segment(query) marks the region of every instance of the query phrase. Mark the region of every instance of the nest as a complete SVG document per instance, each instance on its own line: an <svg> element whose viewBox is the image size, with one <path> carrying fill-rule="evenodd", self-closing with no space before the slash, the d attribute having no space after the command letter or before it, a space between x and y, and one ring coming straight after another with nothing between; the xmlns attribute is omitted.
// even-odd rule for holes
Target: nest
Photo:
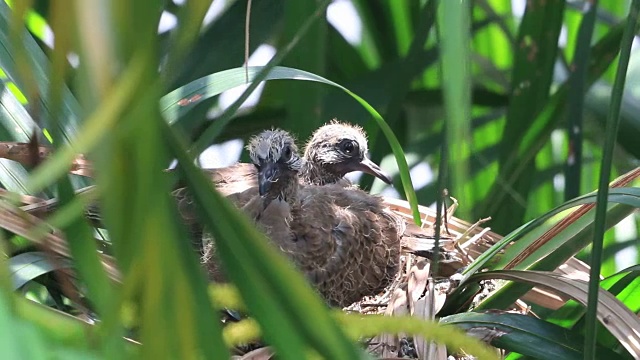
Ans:
<svg viewBox="0 0 640 360"><path fill-rule="evenodd" d="M407 315L432 320L444 304L447 296L456 286L458 274L475 259L503 238L482 225L491 219L482 219L473 224L453 217L457 204L454 198L454 204L447 210L445 223L441 228L441 236L444 253L439 259L438 269L434 272L434 265L430 260L418 255L408 246L401 257L402 267L394 282L381 293L374 297L365 298L343 310L363 314L383 314L387 316ZM382 334L368 341L368 350L376 356L385 359L409 358L432 359L447 359L446 348L436 344L430 343L419 337L406 336L405 334ZM528 302L557 310L566 300L535 287L514 305L511 311L525 313L529 311ZM572 257L568 262L555 271L573 278L588 278L589 266ZM386 198L385 201L392 211L406 219L408 223L413 223L413 217L408 201ZM430 208L419 206L423 227L433 227L436 222L436 212ZM475 297L474 304L490 294L497 288L493 281L484 281L480 284L482 289ZM461 354L457 359L469 358Z"/></svg>

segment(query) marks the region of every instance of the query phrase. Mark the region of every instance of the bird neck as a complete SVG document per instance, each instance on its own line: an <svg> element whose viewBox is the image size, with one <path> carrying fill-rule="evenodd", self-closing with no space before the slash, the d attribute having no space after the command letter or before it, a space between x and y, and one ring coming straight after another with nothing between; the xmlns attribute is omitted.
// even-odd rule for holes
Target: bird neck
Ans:
<svg viewBox="0 0 640 360"><path fill-rule="evenodd" d="M307 184L318 185L322 185L336 183L342 179L344 175L337 172L325 165L314 162L308 161L310 162L305 162L302 168L302 173L301 173L303 181Z"/></svg>
<svg viewBox="0 0 640 360"><path fill-rule="evenodd" d="M276 185L275 183L269 192L266 197L267 203L271 201L276 199L282 201L292 204L298 199L299 182L298 179L297 172L289 176L281 177Z"/></svg>

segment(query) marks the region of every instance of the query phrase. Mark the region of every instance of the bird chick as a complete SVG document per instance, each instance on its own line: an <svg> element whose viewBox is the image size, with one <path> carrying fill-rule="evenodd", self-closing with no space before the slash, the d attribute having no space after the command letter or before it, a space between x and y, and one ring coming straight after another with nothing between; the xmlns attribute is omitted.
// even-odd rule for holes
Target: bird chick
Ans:
<svg viewBox="0 0 640 360"><path fill-rule="evenodd" d="M275 199L281 200L294 198L296 194L298 185L298 174L302 167L303 161L298 155L298 150L294 139L285 131L276 129L263 131L260 135L252 138L249 142L247 146L252 161L257 170L258 186L258 193L264 198L266 204Z"/></svg>
<svg viewBox="0 0 640 360"><path fill-rule="evenodd" d="M301 176L305 184L321 185L339 182L348 173L355 171L362 171L378 178L388 184L392 183L391 177L383 172L381 168L367 157L368 144L364 130L358 126L339 122L335 119L315 131L305 147L304 158L305 162L301 172Z"/></svg>
<svg viewBox="0 0 640 360"><path fill-rule="evenodd" d="M242 208L257 224L273 243L292 260L330 305L344 307L366 296L378 294L393 280L399 269L400 241L404 223L383 205L381 198L352 187L346 188L337 184L321 186L300 184L297 177L304 165L298 154L292 137L283 130L272 130L264 132L251 140L247 146L252 162L257 166L259 195L254 197Z"/></svg>

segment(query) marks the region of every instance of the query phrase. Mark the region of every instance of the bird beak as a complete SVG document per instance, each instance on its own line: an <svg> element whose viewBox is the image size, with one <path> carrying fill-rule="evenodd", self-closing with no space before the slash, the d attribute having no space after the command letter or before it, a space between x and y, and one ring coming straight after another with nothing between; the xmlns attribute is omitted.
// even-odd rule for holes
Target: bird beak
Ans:
<svg viewBox="0 0 640 360"><path fill-rule="evenodd" d="M258 173L258 189L261 196L265 195L270 189L272 184L277 181L280 174L279 168L278 164L271 162L266 162L262 164Z"/></svg>
<svg viewBox="0 0 640 360"><path fill-rule="evenodd" d="M360 162L355 170L364 172L374 176L378 178L388 184L392 184L393 182L392 178L387 174L375 163L365 156L361 162Z"/></svg>

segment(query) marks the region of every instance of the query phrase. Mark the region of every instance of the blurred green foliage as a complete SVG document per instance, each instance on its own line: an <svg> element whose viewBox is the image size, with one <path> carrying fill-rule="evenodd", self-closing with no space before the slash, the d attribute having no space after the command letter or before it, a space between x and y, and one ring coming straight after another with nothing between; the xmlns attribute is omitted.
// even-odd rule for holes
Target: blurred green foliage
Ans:
<svg viewBox="0 0 640 360"><path fill-rule="evenodd" d="M180 175L193 190L203 219L215 235L242 299L281 358L295 359L316 355L334 359L366 357L303 281L242 217L219 196L190 162L207 146L232 139L245 139L265 128L280 127L294 132L302 142L318 127L333 118L362 125L368 133L371 158L395 175L396 193L426 206L442 200L442 188L436 188L436 177L460 203L460 215L470 222L491 216L490 228L505 235L530 220L544 229L545 214L573 196L596 190L609 104L629 1L604 2L590 9L591 1L413 0L392 1L238 0L135 1L109 0L58 2L47 0L14 1L0 3L0 141L28 141L33 131L42 142L52 141L57 153L35 170L4 160L0 161L0 184L9 191L47 198L57 195L72 217L60 229L68 240L80 289L74 291L52 271L68 268L68 263L48 263L45 256L24 246L24 240L4 235L0 291L0 348L8 358L75 357L227 358L229 354L205 282L168 195L172 182L158 175L174 158L180 162ZM616 176L635 168L640 151L639 66L637 51L632 51L626 87L621 95L621 123L611 162ZM89 183L85 178L65 175L75 154L86 153L95 164L108 237L92 242L93 229L82 219L74 190ZM611 208L608 226L620 225L606 234L602 272L606 277L619 270L615 255L632 249L629 263L638 263L637 218L621 221L637 207L635 193L619 195L633 200ZM270 47L277 53L268 66L251 68L251 79L268 79L255 106L222 107L219 93L241 84L245 51L252 52ZM589 244L593 221L584 218L580 234L561 234L553 244L562 250L535 255L527 262L549 271ZM427 334L458 347L466 338L428 324L411 323L410 330L390 321L390 329ZM97 249L104 247L122 272L122 284L111 281L100 264ZM48 308L99 319L97 326L89 326ZM365 175L359 185L374 192L392 191ZM470 268L506 263L512 258L493 258L495 251ZM25 261L34 267L47 263L45 271L7 272ZM514 293L490 298L485 304L511 304ZM515 231L512 238L522 239L522 249L535 240ZM11 290L20 290L43 305L14 296ZM140 347L121 339L128 335L146 344ZM18 273L27 279L12 287ZM318 78L304 81L303 70ZM553 326L547 334L564 333ZM625 290L636 283L625 279Z"/></svg>

